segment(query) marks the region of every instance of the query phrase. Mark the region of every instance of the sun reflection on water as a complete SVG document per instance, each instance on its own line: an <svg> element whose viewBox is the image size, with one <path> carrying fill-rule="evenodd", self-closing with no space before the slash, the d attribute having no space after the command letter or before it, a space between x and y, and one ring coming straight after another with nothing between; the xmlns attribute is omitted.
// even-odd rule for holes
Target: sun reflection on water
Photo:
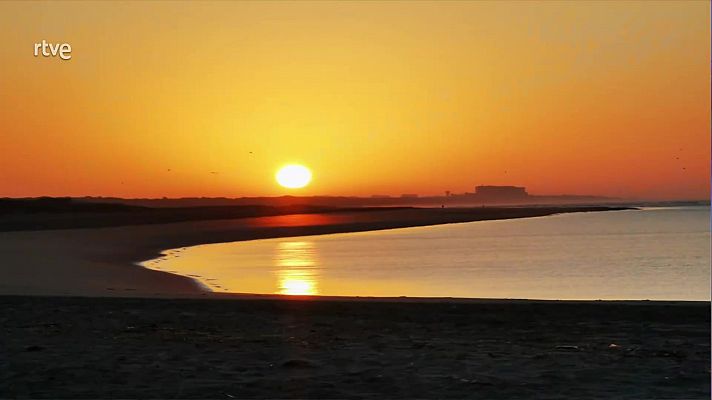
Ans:
<svg viewBox="0 0 712 400"><path fill-rule="evenodd" d="M316 248L314 243L309 241L289 241L285 242L279 242L276 247L274 261L277 268L276 272L278 283L278 288L277 293L288 295L315 295L319 294L318 285L318 277L316 257Z"/></svg>

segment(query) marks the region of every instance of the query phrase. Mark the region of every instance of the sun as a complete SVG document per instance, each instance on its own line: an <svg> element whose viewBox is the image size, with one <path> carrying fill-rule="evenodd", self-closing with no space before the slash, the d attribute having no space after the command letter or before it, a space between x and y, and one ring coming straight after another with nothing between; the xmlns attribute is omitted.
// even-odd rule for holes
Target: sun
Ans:
<svg viewBox="0 0 712 400"><path fill-rule="evenodd" d="M308 168L302 165L295 164L291 164L285 166L278 170L275 177L278 183L283 187L293 189L302 188L308 185L312 178L312 173Z"/></svg>

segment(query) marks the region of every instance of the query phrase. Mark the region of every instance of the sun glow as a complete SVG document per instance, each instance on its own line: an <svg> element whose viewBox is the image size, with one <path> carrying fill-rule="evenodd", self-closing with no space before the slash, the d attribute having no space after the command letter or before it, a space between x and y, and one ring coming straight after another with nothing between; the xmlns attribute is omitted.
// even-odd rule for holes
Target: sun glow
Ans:
<svg viewBox="0 0 712 400"><path fill-rule="evenodd" d="M291 164L283 167L276 173L276 180L282 187L293 189L302 188L308 185L312 178L312 173L307 167L295 164Z"/></svg>

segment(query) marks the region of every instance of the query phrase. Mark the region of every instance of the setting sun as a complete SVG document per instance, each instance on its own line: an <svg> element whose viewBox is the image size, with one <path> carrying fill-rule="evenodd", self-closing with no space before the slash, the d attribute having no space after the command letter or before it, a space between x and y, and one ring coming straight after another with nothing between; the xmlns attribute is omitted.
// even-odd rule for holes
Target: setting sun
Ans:
<svg viewBox="0 0 712 400"><path fill-rule="evenodd" d="M308 185L312 177L311 171L306 166L292 164L282 167L276 174L276 179L279 184L284 187L293 189L298 188L302 188Z"/></svg>
<svg viewBox="0 0 712 400"><path fill-rule="evenodd" d="M450 397L517 398L665 398L710 400L712 273L712 73L712 0L605 1L488 0L152 1L0 0L0 313L2 346L0 398L314 398Z"/></svg>

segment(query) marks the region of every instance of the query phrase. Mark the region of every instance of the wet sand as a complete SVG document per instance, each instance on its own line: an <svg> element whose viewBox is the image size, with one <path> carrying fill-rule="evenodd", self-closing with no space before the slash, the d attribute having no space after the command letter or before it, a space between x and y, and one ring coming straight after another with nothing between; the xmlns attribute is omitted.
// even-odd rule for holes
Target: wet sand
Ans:
<svg viewBox="0 0 712 400"><path fill-rule="evenodd" d="M608 207L540 207L534 208L393 209L283 215L263 217L181 222L168 224L150 224L114 227L0 232L0 294L25 295L106 296L167 297L219 297L224 295L204 291L193 279L140 267L135 263L159 257L162 250L201 244L282 237L372 230L487 220L543 216L568 212L584 212L616 210Z"/></svg>
<svg viewBox="0 0 712 400"><path fill-rule="evenodd" d="M621 399L710 399L710 308L708 303L632 302L455 301L443 302L318 301L156 299L118 298L24 297L0 296L0 394L8 398L342 398Z"/></svg>

